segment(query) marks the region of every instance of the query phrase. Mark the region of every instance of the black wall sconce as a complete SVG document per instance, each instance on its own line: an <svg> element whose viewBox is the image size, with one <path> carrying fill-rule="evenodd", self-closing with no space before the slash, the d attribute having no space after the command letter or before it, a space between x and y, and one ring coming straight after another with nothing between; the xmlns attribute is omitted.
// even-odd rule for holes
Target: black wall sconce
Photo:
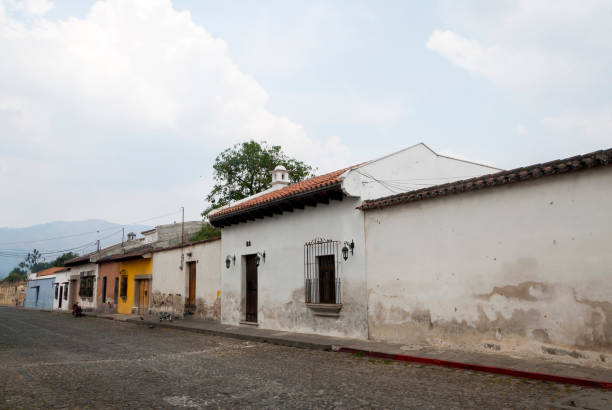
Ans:
<svg viewBox="0 0 612 410"><path fill-rule="evenodd" d="M235 262L236 258L234 254L234 256L227 255L226 259L225 260L226 268L229 269L232 262L233 262L235 266Z"/></svg>
<svg viewBox="0 0 612 410"><path fill-rule="evenodd" d="M348 255L349 249L352 256L354 253L354 242L352 239L351 242L345 241L342 250L343 259L346 261L348 259Z"/></svg>
<svg viewBox="0 0 612 410"><path fill-rule="evenodd" d="M265 250L263 253L259 253L258 251L256 258L256 265L259 266L262 259L265 264L266 255Z"/></svg>

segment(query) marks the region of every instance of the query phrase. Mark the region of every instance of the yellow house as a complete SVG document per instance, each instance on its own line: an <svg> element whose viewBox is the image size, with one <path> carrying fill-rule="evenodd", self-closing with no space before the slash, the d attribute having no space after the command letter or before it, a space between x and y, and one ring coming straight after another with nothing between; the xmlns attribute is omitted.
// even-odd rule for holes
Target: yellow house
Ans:
<svg viewBox="0 0 612 410"><path fill-rule="evenodd" d="M119 285L119 295L117 308L117 312L123 314L142 314L147 313L149 306L152 272L152 254L150 248L112 257L112 259L120 262Z"/></svg>

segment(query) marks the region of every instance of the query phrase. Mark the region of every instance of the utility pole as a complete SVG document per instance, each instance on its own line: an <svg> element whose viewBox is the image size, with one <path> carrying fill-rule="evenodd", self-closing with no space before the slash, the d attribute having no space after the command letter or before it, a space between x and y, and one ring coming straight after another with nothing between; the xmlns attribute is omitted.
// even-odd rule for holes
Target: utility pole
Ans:
<svg viewBox="0 0 612 410"><path fill-rule="evenodd" d="M182 213L182 218L181 235L181 245L185 244L184 243L184 207L181 207Z"/></svg>
<svg viewBox="0 0 612 410"><path fill-rule="evenodd" d="M123 249L124 243L124 232L125 228L123 226L122 231L122 241L121 245Z"/></svg>
<svg viewBox="0 0 612 410"><path fill-rule="evenodd" d="M100 250L100 241L98 238L97 243L97 252L101 251Z"/></svg>

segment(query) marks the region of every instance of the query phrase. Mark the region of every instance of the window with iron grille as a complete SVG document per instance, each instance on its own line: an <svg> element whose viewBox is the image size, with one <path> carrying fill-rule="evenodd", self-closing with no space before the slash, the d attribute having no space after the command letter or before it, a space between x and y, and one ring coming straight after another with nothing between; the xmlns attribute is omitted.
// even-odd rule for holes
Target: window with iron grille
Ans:
<svg viewBox="0 0 612 410"><path fill-rule="evenodd" d="M304 258L305 302L312 304L341 304L341 282L338 271L339 251L339 241L335 241L321 238L317 238L309 242L304 245Z"/></svg>
<svg viewBox="0 0 612 410"><path fill-rule="evenodd" d="M80 279L79 296L82 297L93 297L94 276L85 276L87 277L83 277Z"/></svg>

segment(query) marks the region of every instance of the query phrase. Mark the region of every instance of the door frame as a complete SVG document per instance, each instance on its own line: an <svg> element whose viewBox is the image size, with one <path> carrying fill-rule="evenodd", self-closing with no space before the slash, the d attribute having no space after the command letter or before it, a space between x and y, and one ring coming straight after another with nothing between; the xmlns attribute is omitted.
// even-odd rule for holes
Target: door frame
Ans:
<svg viewBox="0 0 612 410"><path fill-rule="evenodd" d="M250 324L258 324L258 309L259 305L258 294L258 284L259 280L258 267L256 263L257 254L249 254L242 257L244 270L243 279L244 301L244 308L243 323ZM249 276L254 276L254 288L249 289Z"/></svg>

